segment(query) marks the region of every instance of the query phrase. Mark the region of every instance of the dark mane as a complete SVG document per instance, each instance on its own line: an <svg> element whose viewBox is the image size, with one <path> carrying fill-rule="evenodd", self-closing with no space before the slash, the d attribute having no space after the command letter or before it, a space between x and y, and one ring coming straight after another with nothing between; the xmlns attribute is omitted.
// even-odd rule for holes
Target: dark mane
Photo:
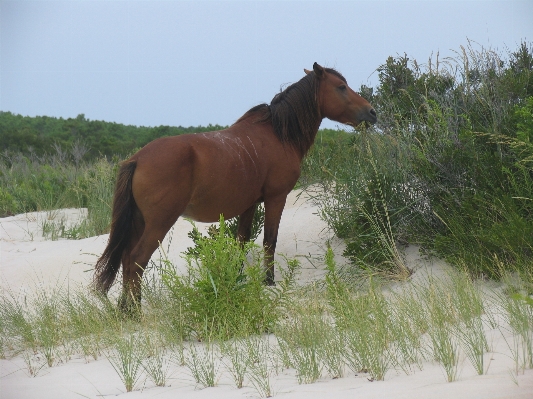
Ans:
<svg viewBox="0 0 533 399"><path fill-rule="evenodd" d="M255 122L271 122L276 135L282 143L287 143L293 146L303 156L307 153L313 143L320 123L322 119L318 102L318 91L320 82L313 71L295 83L289 86L284 90L275 95L270 104L261 104L252 108L236 122L236 123L248 117L252 114L256 114L258 118ZM333 69L325 68L326 72L333 74L345 82L347 81L340 73Z"/></svg>

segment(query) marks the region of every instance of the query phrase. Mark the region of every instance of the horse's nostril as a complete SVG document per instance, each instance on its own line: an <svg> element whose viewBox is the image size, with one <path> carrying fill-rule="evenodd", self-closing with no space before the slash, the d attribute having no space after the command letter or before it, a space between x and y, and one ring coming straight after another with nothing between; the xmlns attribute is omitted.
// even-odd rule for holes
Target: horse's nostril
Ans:
<svg viewBox="0 0 533 399"><path fill-rule="evenodd" d="M369 111L372 116L377 117L377 116L376 112L373 108Z"/></svg>

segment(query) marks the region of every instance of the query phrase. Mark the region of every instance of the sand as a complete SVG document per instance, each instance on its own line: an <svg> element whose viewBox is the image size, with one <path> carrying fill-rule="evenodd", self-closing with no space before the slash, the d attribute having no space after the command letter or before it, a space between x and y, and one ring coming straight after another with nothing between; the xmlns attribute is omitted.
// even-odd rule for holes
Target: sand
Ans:
<svg viewBox="0 0 533 399"><path fill-rule="evenodd" d="M466 358L461 358L457 382L448 383L442 368L437 363L425 362L422 369L407 375L401 371L390 370L383 381L369 381L368 375L348 373L344 378L332 379L325 374L316 383L298 385L294 370L285 370L271 376L271 384L275 396L291 399L333 398L420 399L432 398L469 399L533 399L533 369L513 375L514 364L504 338L499 330L487 332L493 351L486 354L487 374L478 376ZM0 359L0 399L29 398L49 399L66 398L95 398L120 396L130 398L224 398L259 397L257 391L249 385L239 390L234 387L223 367L219 369L221 376L216 387L202 389L196 385L187 368L174 367L167 387L155 387L150 380L141 379L133 392L126 393L122 382L105 356L89 361L80 355L75 355L68 362L42 368L36 377L30 377L22 356ZM22 297L40 290L74 287L86 287L91 278L93 265L105 247L107 235L79 240L45 241L39 233L43 220L63 220L70 224L84 216L85 210L68 209L51 212L36 212L0 219L0 286L3 292L10 291L13 295ZM343 243L331 233L319 216L319 208L296 190L289 197L280 225L277 252L291 258L298 257L303 267L298 283L304 284L322 278L324 274L323 256L328 241L333 248L339 265L347 261L342 257ZM168 236L162 246L168 251L168 258L181 268L186 266L180 255L192 242L186 235L191 229L190 222L180 219L176 224L170 241ZM437 259L423 259L415 246L406 249L407 264L415 270L414 279L429 273L439 275L445 273L449 266ZM204 231L208 226L199 224L200 230ZM263 241L261 235L256 242Z"/></svg>

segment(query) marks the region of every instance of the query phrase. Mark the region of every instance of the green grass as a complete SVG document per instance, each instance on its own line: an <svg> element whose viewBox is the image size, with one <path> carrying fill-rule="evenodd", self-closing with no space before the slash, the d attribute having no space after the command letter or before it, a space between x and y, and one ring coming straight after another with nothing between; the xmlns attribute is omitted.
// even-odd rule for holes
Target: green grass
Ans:
<svg viewBox="0 0 533 399"><path fill-rule="evenodd" d="M185 364L189 369L192 376L197 384L203 387L214 387L218 383L219 375L219 369L220 365L218 359L218 355L216 347L213 342L207 341L203 344L197 344L193 343L189 346L185 360Z"/></svg>
<svg viewBox="0 0 533 399"><path fill-rule="evenodd" d="M508 288L507 292L498 294L498 300L500 307L500 312L508 326L507 329L511 331L512 335L511 341L507 343L515 363L515 373L533 368L533 299L532 295L533 289L533 272L530 270L525 272L520 272L516 274L508 279Z"/></svg>
<svg viewBox="0 0 533 399"><path fill-rule="evenodd" d="M271 378L272 369L271 360L271 355L275 356L275 352L273 352L267 339L261 337L253 336L246 340L247 353L250 360L250 366L247 375L250 382L253 387L259 395L261 397L267 398L273 396L274 394Z"/></svg>
<svg viewBox="0 0 533 399"><path fill-rule="evenodd" d="M126 336L119 336L113 345L113 350L108 356L109 361L121 379L127 392L131 392L141 377L142 365L142 359L146 356L143 352L144 347L142 339L133 333Z"/></svg>
<svg viewBox="0 0 533 399"><path fill-rule="evenodd" d="M328 272L324 289L317 285L284 291L283 307L275 310L281 316L272 321L271 331L251 331L248 324L237 332L233 327L234 314L225 323L222 313L217 314L219 327L214 327L215 319L198 327L198 316L183 310L184 302L175 300L169 283L145 285L146 301L137 321L122 317L113 301L78 290L56 290L38 293L34 297L18 298L3 293L0 302L0 313L3 353L7 358L22 355L29 376L39 375L44 368L68 362L70 357L82 355L88 362L103 356L109 359L127 391L136 389L143 378L157 386L165 386L177 369L187 367L197 387L215 386L224 375L231 378L236 388L251 387L263 398L273 395L273 376L288 368L294 371L295 383L308 384L323 378L342 378L348 374L366 373L368 380L385 380L390 371L410 372L423 368L427 361L435 362L443 368L445 382L461 379L460 358L466 358L478 374L484 373L487 367L482 358L489 351L485 331L500 328L502 332L510 331L508 344L516 365L515 373L531 367L531 338L533 334L533 316L527 275L496 296L483 293L466 272L452 274L443 279L429 278L418 283L403 282L392 292L384 291L383 282L364 277L356 290L339 275L336 264L327 251ZM212 291L191 291L195 296L204 295L212 300ZM494 308L505 317L491 317ZM196 279L182 283L196 287ZM222 280L213 275L213 282ZM274 302L277 294L270 292Z"/></svg>

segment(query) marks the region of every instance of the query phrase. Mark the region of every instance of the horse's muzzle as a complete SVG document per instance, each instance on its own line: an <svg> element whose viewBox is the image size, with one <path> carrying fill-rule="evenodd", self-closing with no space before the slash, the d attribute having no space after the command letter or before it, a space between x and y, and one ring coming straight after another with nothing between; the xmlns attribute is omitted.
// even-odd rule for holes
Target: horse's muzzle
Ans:
<svg viewBox="0 0 533 399"><path fill-rule="evenodd" d="M370 123L371 124L375 124L377 121L377 116L376 112L372 107L368 112L366 116L366 118L362 118L362 120L364 120Z"/></svg>

